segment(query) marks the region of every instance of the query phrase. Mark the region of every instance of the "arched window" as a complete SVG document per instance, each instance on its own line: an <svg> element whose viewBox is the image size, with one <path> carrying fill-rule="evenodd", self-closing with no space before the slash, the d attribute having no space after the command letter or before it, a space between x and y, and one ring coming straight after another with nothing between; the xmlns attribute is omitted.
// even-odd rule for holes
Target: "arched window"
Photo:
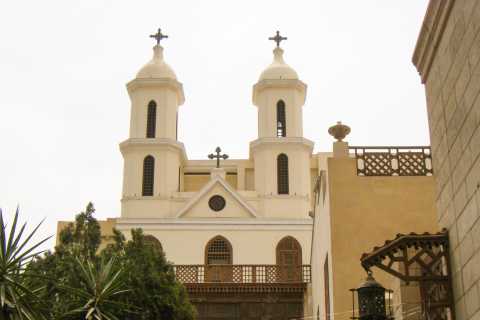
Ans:
<svg viewBox="0 0 480 320"><path fill-rule="evenodd" d="M277 160L277 190L278 194L289 194L289 176L288 159L287 155L282 153L282 154L278 155Z"/></svg>
<svg viewBox="0 0 480 320"><path fill-rule="evenodd" d="M154 188L154 183L155 159L150 155L149 155L144 159L143 166L143 173L142 194L144 196L153 196Z"/></svg>
<svg viewBox="0 0 480 320"><path fill-rule="evenodd" d="M278 267L279 273L278 275L281 281L298 281L302 280L302 251L301 246L295 238L290 236L285 236L278 244L276 250L276 262Z"/></svg>
<svg viewBox="0 0 480 320"><path fill-rule="evenodd" d="M156 104L153 100L151 101L150 101L148 105L147 116L147 120L146 137L149 138L155 138L156 124Z"/></svg>
<svg viewBox="0 0 480 320"><path fill-rule="evenodd" d="M160 241L155 237L151 235L146 235L145 234L144 239L145 244L152 246L155 249L160 252L164 251Z"/></svg>
<svg viewBox="0 0 480 320"><path fill-rule="evenodd" d="M283 100L279 100L277 103L277 137L286 137L286 119L285 104Z"/></svg>
<svg viewBox="0 0 480 320"><path fill-rule="evenodd" d="M208 243L206 247L205 258L205 265L228 265L232 264L232 247L229 241L225 238L221 236L216 236L215 238L211 239Z"/></svg>

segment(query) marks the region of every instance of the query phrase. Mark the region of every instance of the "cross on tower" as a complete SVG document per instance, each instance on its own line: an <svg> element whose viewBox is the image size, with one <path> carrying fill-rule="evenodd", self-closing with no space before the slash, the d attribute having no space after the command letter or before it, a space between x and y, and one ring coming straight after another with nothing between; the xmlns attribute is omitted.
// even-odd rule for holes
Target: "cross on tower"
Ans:
<svg viewBox="0 0 480 320"><path fill-rule="evenodd" d="M162 34L161 30L159 27L158 30L156 34L149 35L151 36L149 37L156 39L157 43L157 45L159 45L161 40L165 38L168 38L168 35L166 35Z"/></svg>
<svg viewBox="0 0 480 320"><path fill-rule="evenodd" d="M276 35L273 37L269 37L269 40L272 40L276 42L277 46L278 48L279 46L281 41L286 40L287 40L287 37L283 37L281 36L279 31L276 31Z"/></svg>
<svg viewBox="0 0 480 320"><path fill-rule="evenodd" d="M215 150L216 154L209 154L208 157L210 159L216 159L216 167L219 168L220 168L220 159L227 160L229 156L226 154L220 155L221 150L220 147L217 147Z"/></svg>

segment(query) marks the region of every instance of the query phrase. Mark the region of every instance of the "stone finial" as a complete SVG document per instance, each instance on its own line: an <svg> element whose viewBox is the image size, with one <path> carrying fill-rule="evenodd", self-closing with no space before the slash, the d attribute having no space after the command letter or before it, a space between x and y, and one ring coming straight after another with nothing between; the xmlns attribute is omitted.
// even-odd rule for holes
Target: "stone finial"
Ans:
<svg viewBox="0 0 480 320"><path fill-rule="evenodd" d="M349 126L342 124L341 121L338 121L336 125L332 126L328 129L328 133L340 142L342 142L345 137L349 134L351 130Z"/></svg>

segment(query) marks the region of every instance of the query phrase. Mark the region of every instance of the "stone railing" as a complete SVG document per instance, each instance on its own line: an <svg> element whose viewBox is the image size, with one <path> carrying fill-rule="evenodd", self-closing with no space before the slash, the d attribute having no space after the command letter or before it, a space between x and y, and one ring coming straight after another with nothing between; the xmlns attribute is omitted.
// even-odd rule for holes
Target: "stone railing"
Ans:
<svg viewBox="0 0 480 320"><path fill-rule="evenodd" d="M202 283L231 283L254 284L294 283L311 283L311 269L310 265L289 266L269 265L175 265L174 269L177 280L185 284Z"/></svg>
<svg viewBox="0 0 480 320"><path fill-rule="evenodd" d="M372 147L356 146L349 147L350 152L354 154L357 161L357 174L361 176L431 176L433 173L431 151L430 146L408 147L378 146Z"/></svg>

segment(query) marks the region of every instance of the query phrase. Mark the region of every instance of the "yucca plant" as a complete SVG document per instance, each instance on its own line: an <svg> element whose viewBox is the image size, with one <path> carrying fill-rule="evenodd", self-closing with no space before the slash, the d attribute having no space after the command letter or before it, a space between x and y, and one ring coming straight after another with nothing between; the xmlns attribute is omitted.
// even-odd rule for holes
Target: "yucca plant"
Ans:
<svg viewBox="0 0 480 320"><path fill-rule="evenodd" d="M76 296L79 300L80 307L68 312L67 317L73 315L78 315L80 319L89 320L119 320L114 311L122 310L126 313L128 311L125 305L114 300L121 294L130 291L123 289L124 283L121 277L123 272L122 269L116 271L113 269L115 258L112 258L107 262L102 261L98 268L89 260L83 261L76 257L77 264L80 271L80 288L65 288L68 292Z"/></svg>
<svg viewBox="0 0 480 320"><path fill-rule="evenodd" d="M22 319L34 320L43 319L41 312L37 310L39 305L37 297L37 293L40 288L31 288L27 285L29 277L36 276L25 273L25 268L31 260L41 252L35 251L51 237L46 238L41 241L29 246L32 238L39 228L43 221L38 224L26 238L22 240L26 227L25 222L17 233L17 226L19 213L19 209L17 208L14 219L9 231L7 233L7 227L4 221L2 211L0 208L0 318L7 320L24 320Z"/></svg>

